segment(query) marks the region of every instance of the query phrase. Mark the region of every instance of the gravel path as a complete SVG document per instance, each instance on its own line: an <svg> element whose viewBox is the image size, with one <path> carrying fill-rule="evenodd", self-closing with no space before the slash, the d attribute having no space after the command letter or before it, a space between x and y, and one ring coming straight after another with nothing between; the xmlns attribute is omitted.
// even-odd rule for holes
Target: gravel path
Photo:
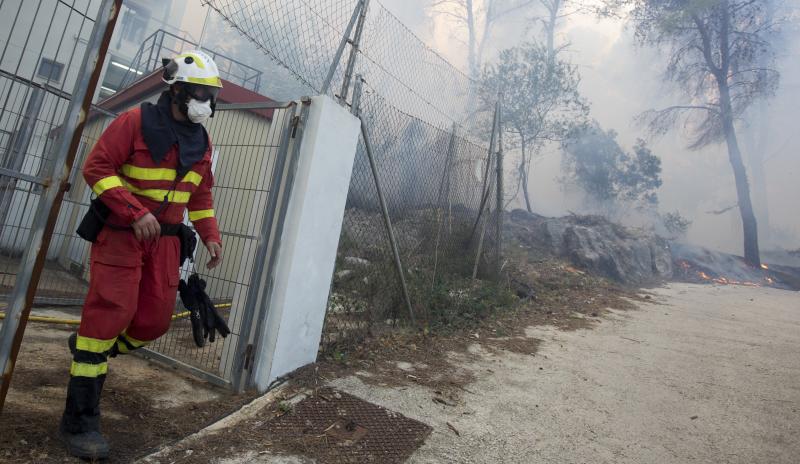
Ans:
<svg viewBox="0 0 800 464"><path fill-rule="evenodd" d="M479 356L463 359L465 367L475 372L477 381L467 386L460 401L453 407L432 402L433 392L423 387L383 388L365 385L356 377L335 380L333 386L433 426L433 434L410 460L415 463L782 463L800 463L800 294L769 289L727 286L676 284L654 291L653 303L642 305L638 311L614 312L593 329L565 332L549 328L530 328L527 335L544 340L535 356L484 350L478 342L469 349Z"/></svg>

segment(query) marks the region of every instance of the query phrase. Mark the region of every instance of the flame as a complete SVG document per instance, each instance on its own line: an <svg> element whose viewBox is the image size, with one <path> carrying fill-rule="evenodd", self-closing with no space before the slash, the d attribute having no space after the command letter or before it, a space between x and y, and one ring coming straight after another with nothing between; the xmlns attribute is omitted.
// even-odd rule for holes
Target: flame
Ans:
<svg viewBox="0 0 800 464"><path fill-rule="evenodd" d="M710 275L704 271L699 269L687 260L677 260L677 265L684 270L697 276L697 278L710 282L722 285L735 285L753 287L761 287L765 285L775 285L775 280L767 275L763 275L763 280L753 281L743 281L731 279L730 278L713 273ZM769 269L766 264L762 264L761 268L765 270Z"/></svg>

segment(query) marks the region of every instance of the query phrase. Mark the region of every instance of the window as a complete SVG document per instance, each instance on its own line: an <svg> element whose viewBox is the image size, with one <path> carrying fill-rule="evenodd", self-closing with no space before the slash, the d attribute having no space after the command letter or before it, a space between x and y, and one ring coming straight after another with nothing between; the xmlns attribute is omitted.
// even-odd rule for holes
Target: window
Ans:
<svg viewBox="0 0 800 464"><path fill-rule="evenodd" d="M151 13L149 9L134 2L126 2L127 9L122 18L122 24L121 39L137 44L141 43L144 38L144 34L151 17Z"/></svg>
<svg viewBox="0 0 800 464"><path fill-rule="evenodd" d="M60 82L64 68L64 64L47 58L41 58L37 72L37 76L45 79L48 81Z"/></svg>
<svg viewBox="0 0 800 464"><path fill-rule="evenodd" d="M0 167L4 167L7 168L8 160L6 160L7 154L11 150L10 143L12 137L12 133L4 130L0 130Z"/></svg>

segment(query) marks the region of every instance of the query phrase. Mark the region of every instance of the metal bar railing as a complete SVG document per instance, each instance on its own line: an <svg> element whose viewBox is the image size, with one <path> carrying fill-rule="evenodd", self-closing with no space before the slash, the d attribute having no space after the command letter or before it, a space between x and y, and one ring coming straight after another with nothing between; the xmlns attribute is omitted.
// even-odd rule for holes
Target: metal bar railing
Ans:
<svg viewBox="0 0 800 464"><path fill-rule="evenodd" d="M19 351L50 241L79 143L86 119L83 115L88 113L121 5L123 0L103 0L84 54L78 77L58 142L54 147L55 153L52 166L52 184L43 192L34 221L28 245L24 253L11 296L5 321L0 332L0 370L3 374L3 382L0 391L0 412L3 406L10 384L15 362Z"/></svg>

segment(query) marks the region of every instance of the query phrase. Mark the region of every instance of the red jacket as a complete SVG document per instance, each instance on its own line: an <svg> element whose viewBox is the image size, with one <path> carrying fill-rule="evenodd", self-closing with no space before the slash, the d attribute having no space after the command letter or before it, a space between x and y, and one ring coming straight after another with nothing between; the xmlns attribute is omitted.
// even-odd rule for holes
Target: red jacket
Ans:
<svg viewBox="0 0 800 464"><path fill-rule="evenodd" d="M159 222L173 224L182 222L187 208L189 217L203 242L221 242L217 221L214 215L212 194L213 176L211 169L211 140L203 158L179 182L175 183L178 156L177 145L173 146L159 165L155 164L142 136L140 108L136 108L119 115L103 133L88 156L83 168L83 174L87 183L92 189L112 211L109 222L119 224L131 224L148 212L155 213L174 183L174 189L169 195L167 205L157 217Z"/></svg>

